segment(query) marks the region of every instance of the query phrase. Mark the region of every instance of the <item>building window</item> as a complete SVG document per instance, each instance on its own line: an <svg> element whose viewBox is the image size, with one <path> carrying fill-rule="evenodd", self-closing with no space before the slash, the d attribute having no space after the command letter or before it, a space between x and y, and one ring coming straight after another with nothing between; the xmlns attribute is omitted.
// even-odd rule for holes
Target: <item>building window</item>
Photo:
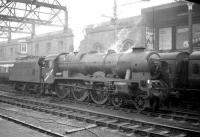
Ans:
<svg viewBox="0 0 200 137"><path fill-rule="evenodd" d="M128 50L132 48L134 44L134 41L129 39L125 39L127 40L123 41L122 45L123 45L121 50L119 50L123 52Z"/></svg>
<svg viewBox="0 0 200 137"><path fill-rule="evenodd" d="M27 54L27 43L26 42L22 42L21 44L20 42L20 53L25 54Z"/></svg>
<svg viewBox="0 0 200 137"><path fill-rule="evenodd" d="M171 50L172 48L172 28L170 27L168 28L160 28L159 31L159 50Z"/></svg>
<svg viewBox="0 0 200 137"><path fill-rule="evenodd" d="M35 47L35 55L39 55L39 44L36 44Z"/></svg>
<svg viewBox="0 0 200 137"><path fill-rule="evenodd" d="M64 52L65 50L63 46L63 41L62 40L58 42L59 53L60 52Z"/></svg>
<svg viewBox="0 0 200 137"><path fill-rule="evenodd" d="M73 52L74 50L74 49L73 45L70 45L69 50L69 52Z"/></svg>
<svg viewBox="0 0 200 137"><path fill-rule="evenodd" d="M146 35L145 42L146 43L146 47L147 49L151 49L151 51L154 47L154 43L155 37L154 32L155 32L153 28L151 27L146 27L146 33L145 31Z"/></svg>
<svg viewBox="0 0 200 137"><path fill-rule="evenodd" d="M194 24L193 27L193 47L195 47L200 48L200 24Z"/></svg>
<svg viewBox="0 0 200 137"><path fill-rule="evenodd" d="M51 50L51 43L49 41L46 46L46 51L48 54Z"/></svg>
<svg viewBox="0 0 200 137"><path fill-rule="evenodd" d="M189 48L189 28L186 26L179 26L178 28L177 26L176 41L176 48L179 49L185 49ZM193 47L200 47L200 24L193 24Z"/></svg>
<svg viewBox="0 0 200 137"><path fill-rule="evenodd" d="M178 28L177 26L176 33L176 49L187 49L189 47L188 38L188 34L189 30L188 27L184 26L179 26Z"/></svg>
<svg viewBox="0 0 200 137"><path fill-rule="evenodd" d="M102 51L103 49L103 47L101 43L97 42L93 45L93 49L96 51Z"/></svg>
<svg viewBox="0 0 200 137"><path fill-rule="evenodd" d="M0 56L3 57L4 57L4 48L2 46L0 49Z"/></svg>
<svg viewBox="0 0 200 137"><path fill-rule="evenodd" d="M13 56L13 48L10 48L10 55Z"/></svg>

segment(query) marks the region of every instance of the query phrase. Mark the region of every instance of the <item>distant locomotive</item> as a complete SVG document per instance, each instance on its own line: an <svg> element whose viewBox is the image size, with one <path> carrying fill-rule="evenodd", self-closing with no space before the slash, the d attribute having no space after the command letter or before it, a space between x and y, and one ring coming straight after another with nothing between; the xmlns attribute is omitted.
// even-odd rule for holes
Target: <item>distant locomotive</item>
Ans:
<svg viewBox="0 0 200 137"><path fill-rule="evenodd" d="M86 101L91 99L94 102L101 105L110 101L113 105L118 106L122 105L125 101L129 100L134 101L135 106L138 110L142 110L146 107L154 107L166 99L168 95L167 84L161 80L161 64L159 54L152 51L147 51L143 48L134 48L132 52L128 53L117 53L110 51L107 53L98 53L96 52L72 54L74 53L64 53L53 56L48 56L44 58L36 58L28 60L23 60L16 62L10 72L9 79L15 83L15 88L19 90L40 91L50 92L55 91L58 97L63 98L72 95L73 98L78 101Z"/></svg>

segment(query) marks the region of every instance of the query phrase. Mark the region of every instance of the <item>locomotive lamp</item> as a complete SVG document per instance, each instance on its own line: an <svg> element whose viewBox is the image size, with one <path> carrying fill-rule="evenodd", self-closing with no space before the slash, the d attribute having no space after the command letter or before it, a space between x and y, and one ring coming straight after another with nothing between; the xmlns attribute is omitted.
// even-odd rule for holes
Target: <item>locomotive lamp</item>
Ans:
<svg viewBox="0 0 200 137"><path fill-rule="evenodd" d="M152 81L151 80L147 80L148 88L152 88Z"/></svg>

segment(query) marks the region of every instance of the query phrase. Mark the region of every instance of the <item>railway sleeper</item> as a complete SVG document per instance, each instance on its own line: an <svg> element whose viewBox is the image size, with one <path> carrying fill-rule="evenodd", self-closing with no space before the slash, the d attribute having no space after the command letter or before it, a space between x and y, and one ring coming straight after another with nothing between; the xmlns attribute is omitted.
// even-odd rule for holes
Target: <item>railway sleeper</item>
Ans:
<svg viewBox="0 0 200 137"><path fill-rule="evenodd" d="M123 122L119 122L119 119L117 119L108 117L104 119L100 119L96 121L96 124L100 126L114 127L117 127L122 130L125 129L131 130L135 132L135 131L146 132L153 134L158 134L163 133L163 130L166 131L168 130L169 132L164 134L163 136L185 136L187 135L187 131L185 132L184 130L183 132L181 131L176 132L176 130L172 130L169 128L162 128L161 127L160 132L158 126L157 128L156 126L154 131L154 126L152 127L151 125L147 126L145 126L141 124L137 123L123 124ZM89 114L85 114L79 115L82 113L78 113L80 111L76 112L73 112L67 115L68 117L72 117L73 119L77 119L78 116L78 120L83 117L87 117L89 119L91 118ZM24 102L30 103L33 104L41 104L39 103L35 103L32 101L23 101ZM20 104L19 106L30 106L28 105L21 105L20 103L15 102L14 105L16 105ZM56 112L58 113L65 114L64 112ZM55 111L53 110L47 110L50 112ZM24 99L18 99L18 101L21 101ZM11 101L12 101L11 98L8 99ZM58 105L52 105L55 107ZM46 103L42 105L45 106ZM55 115L55 113L51 113L54 115ZM12 104L14 102L10 103ZM34 105L33 109L35 107ZM35 109L38 110L40 109ZM8 100L7 102L9 102Z"/></svg>

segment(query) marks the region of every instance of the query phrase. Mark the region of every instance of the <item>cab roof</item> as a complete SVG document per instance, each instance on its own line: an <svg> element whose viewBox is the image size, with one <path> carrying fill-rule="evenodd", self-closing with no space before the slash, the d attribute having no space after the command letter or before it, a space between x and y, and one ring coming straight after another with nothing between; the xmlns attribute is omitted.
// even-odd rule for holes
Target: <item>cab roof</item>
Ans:
<svg viewBox="0 0 200 137"><path fill-rule="evenodd" d="M200 60L200 51L194 51L190 54L189 59L197 60Z"/></svg>

